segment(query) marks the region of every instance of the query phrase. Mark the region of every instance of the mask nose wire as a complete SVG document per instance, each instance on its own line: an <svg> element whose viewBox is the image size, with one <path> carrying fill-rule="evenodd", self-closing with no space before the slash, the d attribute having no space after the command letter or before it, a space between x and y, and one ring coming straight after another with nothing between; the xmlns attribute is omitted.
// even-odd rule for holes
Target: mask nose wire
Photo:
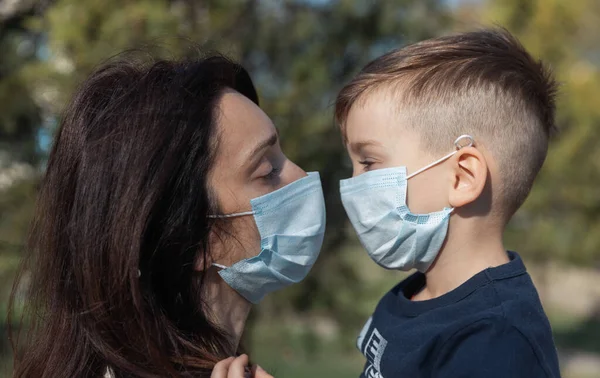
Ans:
<svg viewBox="0 0 600 378"><path fill-rule="evenodd" d="M460 136L456 139L454 143L456 150L435 161L420 169L407 176L407 180L439 164L448 159L458 152L461 148L470 147L474 145L474 140L472 136L464 134ZM461 141L465 140L469 140L467 144L461 144Z"/></svg>

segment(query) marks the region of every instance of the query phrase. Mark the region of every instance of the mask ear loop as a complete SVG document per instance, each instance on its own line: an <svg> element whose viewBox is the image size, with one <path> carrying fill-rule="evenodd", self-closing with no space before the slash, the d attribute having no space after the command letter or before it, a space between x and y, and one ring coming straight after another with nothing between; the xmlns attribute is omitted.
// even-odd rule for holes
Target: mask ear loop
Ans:
<svg viewBox="0 0 600 378"><path fill-rule="evenodd" d="M208 215L208 218L216 219L229 218L253 215L255 214L255 211L249 211L247 212L243 212L230 214L214 215ZM212 263L211 266L213 266L217 267L221 269L227 269L228 267L224 265L216 263Z"/></svg>
<svg viewBox="0 0 600 378"><path fill-rule="evenodd" d="M465 134L463 134L456 139L454 143L454 144L458 151L462 148L468 147L472 147L474 144L474 139L471 135ZM466 144L461 144L460 142L464 140L466 140L469 142Z"/></svg>
<svg viewBox="0 0 600 378"><path fill-rule="evenodd" d="M208 215L209 218L214 218L212 219L219 218L229 218L245 216L249 215L253 215L256 213L253 211L249 211L247 212L243 212L230 214L214 215Z"/></svg>
<svg viewBox="0 0 600 378"><path fill-rule="evenodd" d="M455 148L456 146L456 151L454 151L432 163L420 169L408 176L407 175L407 180L410 178L415 176L420 173L448 159L455 154L462 148L468 147L472 147L474 144L474 139L471 135L463 134L457 138L454 142ZM467 140L467 144L460 143L464 140ZM451 214L454 210L453 208L450 211Z"/></svg>
<svg viewBox="0 0 600 378"><path fill-rule="evenodd" d="M472 136L465 134L458 137L454 142L456 150L424 167L418 170L407 176L407 180L435 166L448 159L458 152L461 148L470 147L474 145L474 140ZM462 141L466 139L468 140L468 144L461 144L461 140Z"/></svg>

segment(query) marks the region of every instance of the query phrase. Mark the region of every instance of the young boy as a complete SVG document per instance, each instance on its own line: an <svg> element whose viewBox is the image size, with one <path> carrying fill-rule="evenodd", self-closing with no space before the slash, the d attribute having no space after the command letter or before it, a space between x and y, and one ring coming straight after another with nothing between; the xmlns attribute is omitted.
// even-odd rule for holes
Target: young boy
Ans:
<svg viewBox="0 0 600 378"><path fill-rule="evenodd" d="M429 40L391 52L371 62L340 92L336 104L336 115L354 168L353 177L340 183L343 204L362 244L373 259L384 268L404 270L415 268L419 271L400 283L384 296L359 336L358 347L367 359L362 378L462 377L509 378L561 377L550 326L534 286L519 255L505 250L502 239L505 225L525 200L547 154L549 136L554 128L556 83L541 62L534 60L514 37L504 30L484 30Z"/></svg>

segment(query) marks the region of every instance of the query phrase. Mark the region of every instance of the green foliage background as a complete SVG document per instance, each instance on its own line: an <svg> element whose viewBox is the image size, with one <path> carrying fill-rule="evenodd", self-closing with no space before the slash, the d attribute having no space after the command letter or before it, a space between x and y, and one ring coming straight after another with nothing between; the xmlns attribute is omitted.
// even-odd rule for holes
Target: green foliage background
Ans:
<svg viewBox="0 0 600 378"><path fill-rule="evenodd" d="M338 195L338 181L351 173L332 115L332 104L339 88L369 60L395 47L426 38L495 23L502 24L518 35L529 50L551 63L563 85L558 114L561 133L553 143L547 163L527 203L517 215L507 235L507 245L521 252L531 263L543 266L551 262L600 267L600 156L598 128L600 121L600 3L594 0L487 0L473 1L411 0L203 0L55 0L51 1L16 1L14 8L0 6L0 313L4 315L15 269L20 256L34 202L37 181L43 169L48 140L60 119L60 111L78 84L100 62L130 47L151 46L157 55L177 56L197 54L194 43L229 54L249 69L259 90L263 107L281 131L284 151L305 170L321 170L328 206L328 234L322 256L305 282L270 297L253 312L245 341L253 357L277 376L358 376L363 360L353 346L355 337L382 294L403 276L393 272L381 272L361 251L348 225ZM596 315L578 322L557 320L557 324L568 324L572 333L557 334L557 341L565 340L565 349L600 353L589 337L600 339L600 321ZM6 363L4 371L9 377L10 353L5 333L9 327L1 316L0 329L0 363Z"/></svg>

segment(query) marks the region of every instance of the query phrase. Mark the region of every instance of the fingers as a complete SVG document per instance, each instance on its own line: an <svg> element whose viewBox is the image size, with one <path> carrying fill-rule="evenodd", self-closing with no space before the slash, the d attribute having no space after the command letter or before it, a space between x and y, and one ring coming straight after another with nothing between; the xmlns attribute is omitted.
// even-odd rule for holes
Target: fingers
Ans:
<svg viewBox="0 0 600 378"><path fill-rule="evenodd" d="M250 371L248 368L249 359L247 355L243 354L236 358L232 357L226 359L219 362L215 365L211 374L211 378L245 378L250 376ZM263 375L259 375L256 377L265 378L273 378L265 372L259 367L260 371L265 373Z"/></svg>
<svg viewBox="0 0 600 378"><path fill-rule="evenodd" d="M230 357L226 359L219 362L215 365L211 374L211 378L228 378L228 373L230 366L234 360L236 358L232 357Z"/></svg>
<svg viewBox="0 0 600 378"><path fill-rule="evenodd" d="M274 378L274 377L266 372L263 368L258 365L254 365L252 370L253 374L252 377L255 378Z"/></svg>
<svg viewBox="0 0 600 378"><path fill-rule="evenodd" d="M228 370L227 378L245 378L245 369L248 364L249 360L247 354L243 354L233 360L229 367L229 372Z"/></svg>

